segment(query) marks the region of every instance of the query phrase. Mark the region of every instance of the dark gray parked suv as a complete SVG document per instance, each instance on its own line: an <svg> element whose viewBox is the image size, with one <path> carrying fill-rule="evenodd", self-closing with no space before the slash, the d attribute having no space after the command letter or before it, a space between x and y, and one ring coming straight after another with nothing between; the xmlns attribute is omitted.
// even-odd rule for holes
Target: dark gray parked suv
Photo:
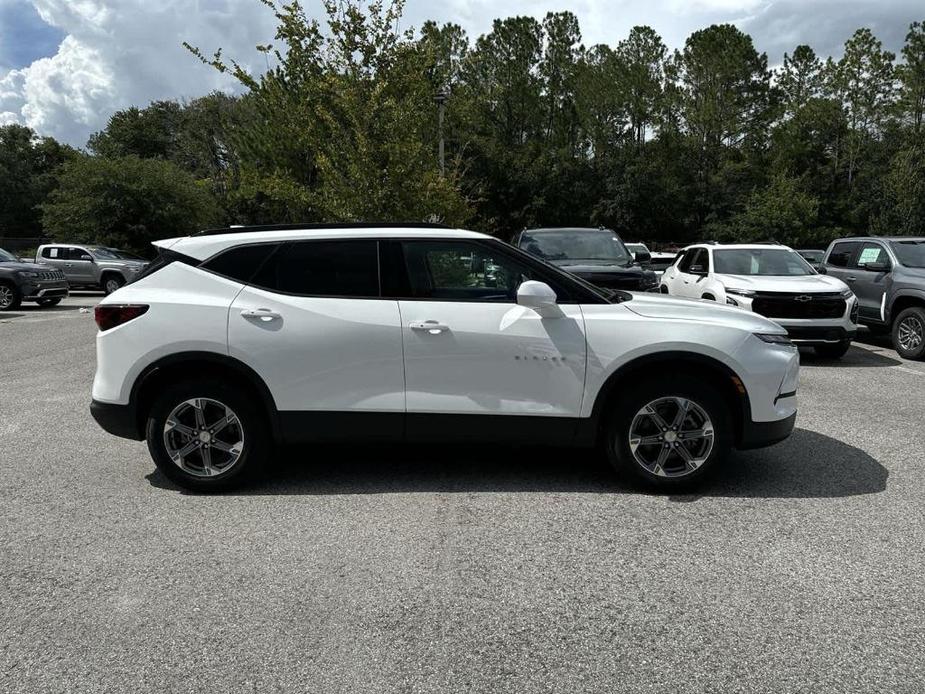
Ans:
<svg viewBox="0 0 925 694"><path fill-rule="evenodd" d="M910 359L925 358L925 237L857 237L834 240L828 248L819 271L834 276L846 282L858 298L860 308L859 321L875 333L892 333L894 347L901 356Z"/></svg>
<svg viewBox="0 0 925 694"><path fill-rule="evenodd" d="M63 274L54 268L45 265L23 262L16 256L0 248L0 311L17 309L23 301L34 302L44 307L55 305L68 295L68 284Z"/></svg>

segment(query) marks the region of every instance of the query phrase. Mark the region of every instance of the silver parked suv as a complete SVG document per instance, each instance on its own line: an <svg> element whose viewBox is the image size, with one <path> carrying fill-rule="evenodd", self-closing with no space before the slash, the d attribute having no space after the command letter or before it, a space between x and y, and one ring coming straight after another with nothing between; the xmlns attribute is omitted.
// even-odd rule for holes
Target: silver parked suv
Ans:
<svg viewBox="0 0 925 694"><path fill-rule="evenodd" d="M63 272L71 287L89 287L103 290L108 295L134 279L148 263L123 251L101 246L66 244L48 244L39 246L36 253L36 262L52 266Z"/></svg>

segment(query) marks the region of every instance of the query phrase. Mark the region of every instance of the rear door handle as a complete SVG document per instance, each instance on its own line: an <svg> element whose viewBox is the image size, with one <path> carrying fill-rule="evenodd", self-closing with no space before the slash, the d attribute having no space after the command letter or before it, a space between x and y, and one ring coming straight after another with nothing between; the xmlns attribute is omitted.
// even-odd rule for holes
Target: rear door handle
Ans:
<svg viewBox="0 0 925 694"><path fill-rule="evenodd" d="M409 326L412 330L421 331L426 331L431 334L438 334L449 330L449 326L434 320L427 320L423 321L414 321L409 324Z"/></svg>
<svg viewBox="0 0 925 694"><path fill-rule="evenodd" d="M270 309L262 308L256 309L246 309L241 311L241 316L247 318L256 318L262 321L267 322L281 318L281 314Z"/></svg>

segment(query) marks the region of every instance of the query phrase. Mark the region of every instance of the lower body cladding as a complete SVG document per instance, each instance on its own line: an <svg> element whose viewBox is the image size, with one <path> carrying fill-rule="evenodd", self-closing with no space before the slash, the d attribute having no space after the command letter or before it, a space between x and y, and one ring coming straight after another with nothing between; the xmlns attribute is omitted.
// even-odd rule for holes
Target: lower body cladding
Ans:
<svg viewBox="0 0 925 694"><path fill-rule="evenodd" d="M282 444L328 443L343 442L368 443L372 442L497 443L591 447L596 444L601 423L598 417L580 418L539 416L365 412L277 411L273 413L275 439ZM757 448L774 444L789 436L796 421L796 409L781 402L781 409L790 412L777 420L755 421L748 415L749 405L747 396L743 396L740 412L736 413L739 425L735 439L735 447L741 449ZM93 418L104 430L113 435L134 440L144 440L145 425L134 403L126 405L106 403L94 400L89 407ZM783 394L791 404L795 402L795 392Z"/></svg>

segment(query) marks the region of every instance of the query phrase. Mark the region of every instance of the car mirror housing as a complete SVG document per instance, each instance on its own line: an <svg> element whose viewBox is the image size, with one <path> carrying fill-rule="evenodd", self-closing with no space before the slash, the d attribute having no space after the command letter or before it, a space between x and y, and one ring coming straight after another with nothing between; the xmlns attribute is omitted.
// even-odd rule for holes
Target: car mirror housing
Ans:
<svg viewBox="0 0 925 694"><path fill-rule="evenodd" d="M92 262L93 260L92 256L91 256L87 254L83 254L78 258L82 261L88 261Z"/></svg>
<svg viewBox="0 0 925 694"><path fill-rule="evenodd" d="M634 254L634 258L637 263L642 264L649 263L651 260L651 254L644 251L640 251L635 253Z"/></svg>
<svg viewBox="0 0 925 694"><path fill-rule="evenodd" d="M561 310L558 306L555 291L547 284L543 282L530 280L520 284L517 291L517 301L518 305L532 309L544 317L552 317L561 315Z"/></svg>
<svg viewBox="0 0 925 694"><path fill-rule="evenodd" d="M881 262L870 262L863 265L862 267L866 270L874 272L885 272L889 270L891 266L887 263Z"/></svg>

